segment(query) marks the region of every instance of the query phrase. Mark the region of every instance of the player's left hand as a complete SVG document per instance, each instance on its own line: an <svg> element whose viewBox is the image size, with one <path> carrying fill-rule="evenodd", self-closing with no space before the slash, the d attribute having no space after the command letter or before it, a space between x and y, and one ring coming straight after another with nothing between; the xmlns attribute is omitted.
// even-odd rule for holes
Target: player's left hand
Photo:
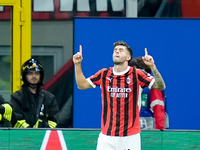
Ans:
<svg viewBox="0 0 200 150"><path fill-rule="evenodd" d="M147 48L145 48L145 56L142 57L143 62L148 66L151 68L154 67L155 63L154 65L154 60L152 56L148 55Z"/></svg>

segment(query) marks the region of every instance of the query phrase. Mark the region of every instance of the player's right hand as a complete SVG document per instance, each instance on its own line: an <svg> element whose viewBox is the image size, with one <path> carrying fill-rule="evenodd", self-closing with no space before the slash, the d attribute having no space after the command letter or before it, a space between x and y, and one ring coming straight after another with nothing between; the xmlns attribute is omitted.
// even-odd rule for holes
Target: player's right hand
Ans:
<svg viewBox="0 0 200 150"><path fill-rule="evenodd" d="M81 63L83 58L82 55L82 45L80 45L79 48L79 52L77 52L77 53L73 55L73 61L75 65L78 64L80 64Z"/></svg>

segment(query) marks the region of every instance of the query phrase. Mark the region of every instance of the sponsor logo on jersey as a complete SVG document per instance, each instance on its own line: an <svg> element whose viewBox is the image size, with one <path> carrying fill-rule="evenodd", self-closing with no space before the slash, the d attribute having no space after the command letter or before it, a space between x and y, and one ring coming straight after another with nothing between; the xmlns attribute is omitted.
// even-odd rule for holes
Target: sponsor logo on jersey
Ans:
<svg viewBox="0 0 200 150"><path fill-rule="evenodd" d="M133 91L132 90L131 88L125 88L113 87L109 86L108 85L107 90L110 94L111 97L122 98L127 98L128 97L128 93Z"/></svg>
<svg viewBox="0 0 200 150"><path fill-rule="evenodd" d="M114 87L108 86L107 89L108 92L118 92L125 93L123 92L129 93L127 92L132 92L132 89L130 88L124 88Z"/></svg>

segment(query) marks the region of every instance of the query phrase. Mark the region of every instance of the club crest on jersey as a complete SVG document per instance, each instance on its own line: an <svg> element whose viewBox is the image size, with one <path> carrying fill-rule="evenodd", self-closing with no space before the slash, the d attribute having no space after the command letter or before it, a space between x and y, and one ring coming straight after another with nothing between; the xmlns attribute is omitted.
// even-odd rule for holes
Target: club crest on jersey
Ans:
<svg viewBox="0 0 200 150"><path fill-rule="evenodd" d="M130 77L127 77L126 80L127 84L130 84L131 80Z"/></svg>

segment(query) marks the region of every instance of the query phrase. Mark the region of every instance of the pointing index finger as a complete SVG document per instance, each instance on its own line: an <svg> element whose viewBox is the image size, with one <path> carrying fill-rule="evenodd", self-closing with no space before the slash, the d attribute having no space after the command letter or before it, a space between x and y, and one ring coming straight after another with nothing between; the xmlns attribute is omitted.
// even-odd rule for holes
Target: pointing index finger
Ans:
<svg viewBox="0 0 200 150"><path fill-rule="evenodd" d="M145 48L145 56L148 55L147 48Z"/></svg>
<svg viewBox="0 0 200 150"><path fill-rule="evenodd" d="M81 54L82 56L82 45L79 46L79 51Z"/></svg>

